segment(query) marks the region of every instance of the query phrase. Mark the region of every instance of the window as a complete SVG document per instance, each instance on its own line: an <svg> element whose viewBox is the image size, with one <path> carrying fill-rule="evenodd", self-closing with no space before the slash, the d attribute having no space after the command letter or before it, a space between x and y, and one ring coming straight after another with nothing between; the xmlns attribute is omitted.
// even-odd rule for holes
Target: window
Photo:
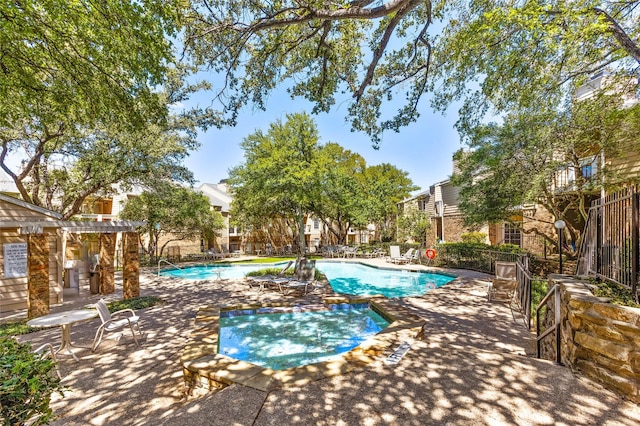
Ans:
<svg viewBox="0 0 640 426"><path fill-rule="evenodd" d="M320 229L320 220L316 218L314 218L313 225L313 229L316 230Z"/></svg>
<svg viewBox="0 0 640 426"><path fill-rule="evenodd" d="M504 237L503 239L505 244L513 244L521 247L521 231L519 227L515 225L509 223L505 223L503 231L504 233Z"/></svg>

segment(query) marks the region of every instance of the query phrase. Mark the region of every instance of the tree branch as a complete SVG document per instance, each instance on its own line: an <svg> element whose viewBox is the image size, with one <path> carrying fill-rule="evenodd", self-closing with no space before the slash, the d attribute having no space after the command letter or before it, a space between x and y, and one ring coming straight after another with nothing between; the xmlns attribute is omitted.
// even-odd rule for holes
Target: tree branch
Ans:
<svg viewBox="0 0 640 426"><path fill-rule="evenodd" d="M640 46L632 40L616 20L611 17L607 12L599 8L593 8L596 14L601 15L610 26L610 30L615 38L626 53L635 59L640 64Z"/></svg>

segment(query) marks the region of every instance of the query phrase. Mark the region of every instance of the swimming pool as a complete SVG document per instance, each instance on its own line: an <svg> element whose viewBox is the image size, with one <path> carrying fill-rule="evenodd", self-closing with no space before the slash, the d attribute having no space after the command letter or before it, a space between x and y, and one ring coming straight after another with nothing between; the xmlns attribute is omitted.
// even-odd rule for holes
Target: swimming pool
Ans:
<svg viewBox="0 0 640 426"><path fill-rule="evenodd" d="M378 268L357 263L337 262L319 262L315 265L325 274L335 292L345 294L365 296L380 294L390 298L399 297L417 296L425 294L429 290L440 287L456 278L454 277L435 273L417 272L395 269Z"/></svg>
<svg viewBox="0 0 640 426"><path fill-rule="evenodd" d="M164 270L159 273L163 276L169 276L179 278L206 280L211 279L240 279L245 277L247 273L271 267L284 267L287 263L285 262L274 264L250 264L228 265L201 265L185 267L180 269L177 268Z"/></svg>
<svg viewBox="0 0 640 426"><path fill-rule="evenodd" d="M333 359L354 348L389 325L387 321L367 303L353 304L341 304L319 305L288 308L267 308L226 311L220 312L220 324L218 353L275 370L280 370Z"/></svg>
<svg viewBox="0 0 640 426"><path fill-rule="evenodd" d="M353 262L317 261L316 267L325 274L334 292L351 295L367 296L380 294L390 298L416 296L422 295L433 289L441 286L456 278L451 276L436 273L418 272L396 269L379 268ZM162 271L160 275L181 278L205 280L214 279L242 279L249 272L271 267L284 267L286 261L275 264L251 264L190 266L180 269L170 269Z"/></svg>

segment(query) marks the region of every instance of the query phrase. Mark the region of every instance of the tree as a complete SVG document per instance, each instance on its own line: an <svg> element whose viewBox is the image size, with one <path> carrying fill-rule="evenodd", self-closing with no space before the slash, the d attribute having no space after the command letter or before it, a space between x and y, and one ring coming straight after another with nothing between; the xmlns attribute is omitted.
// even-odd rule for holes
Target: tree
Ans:
<svg viewBox="0 0 640 426"><path fill-rule="evenodd" d="M221 214L213 210L207 197L190 189L180 186L163 184L150 191L145 191L138 197L128 200L120 215L122 219L147 222L139 230L139 236L149 235L146 252L153 257L155 248L161 257L164 249L170 242L184 240L192 241L200 238L213 239L225 225ZM162 246L158 246L162 236L164 240Z"/></svg>
<svg viewBox="0 0 640 426"><path fill-rule="evenodd" d="M367 225L366 196L364 174L366 167L366 162L360 155L347 150L335 143L328 143L321 147L318 153L317 177L319 188L319 196L312 207L313 213L321 219L328 229L336 238L338 244L345 244L349 228L354 227L362 227Z"/></svg>
<svg viewBox="0 0 640 426"><path fill-rule="evenodd" d="M112 0L97 2L30 1L0 5L0 51L1 55L0 74L0 167L14 182L24 200L57 211L66 219L79 212L82 202L90 195L107 195L115 183L124 186L154 182L160 179L189 181L192 174L180 164L187 152L197 146L195 128L222 123L212 110L195 110L170 115L169 106L180 101L203 85L185 85L184 79L189 69L175 62L169 37L175 36L180 23L181 2L146 0L135 2Z"/></svg>
<svg viewBox="0 0 640 426"><path fill-rule="evenodd" d="M430 223L427 215L425 211L420 211L416 206L406 206L402 213L398 216L397 223L399 233L398 238L399 241L404 241L410 239L414 242L423 243L426 238L426 234L430 227Z"/></svg>
<svg viewBox="0 0 640 426"><path fill-rule="evenodd" d="M448 3L443 11L447 16L447 25L435 48L434 77L444 82L434 101L434 106L444 108L454 100L464 99L458 126L463 135L480 122L487 112L502 114L517 110L547 110L568 105L578 88L596 73L606 71L626 77L636 75L640 54L638 39L640 35L640 22L637 11L638 1L612 2L581 0L574 2L540 1L518 2L501 2L485 1L468 3L462 1ZM470 87L469 82L477 83ZM623 91L628 88L620 86Z"/></svg>
<svg viewBox="0 0 640 426"><path fill-rule="evenodd" d="M471 226L512 220L519 207L534 203L540 204L554 217L547 225L558 219L564 219L572 242L579 246L590 201L599 194L604 181L608 189L629 181L629 176L620 176L615 167L608 165L603 166L601 160L603 156L612 162L629 152L635 152L639 148L636 136L640 130L640 104L629 108L621 108L622 99L600 91L592 99L576 102L566 111L551 110L545 113L526 111L506 116L502 125L493 124L473 127L470 140L471 151L460 150L456 155L460 172L453 175L453 183L460 187L460 209L464 213L467 224ZM553 246L556 242L555 236L546 233L544 227L533 226L528 231L543 236ZM574 180L562 182L571 172Z"/></svg>
<svg viewBox="0 0 640 426"><path fill-rule="evenodd" d="M271 219L279 219L290 220L298 234L298 249L300 256L305 253L304 221L307 214L313 211L313 203L318 197L317 161L316 160L319 136L314 122L306 113L287 114L285 123L279 120L271 124L267 132L258 131L246 137L241 143L244 153L244 163L232 169L229 175L229 184L234 197L231 215L246 229L259 228Z"/></svg>
<svg viewBox="0 0 640 426"><path fill-rule="evenodd" d="M469 97L463 113L486 112L486 102L493 102L499 111L544 86L556 91L563 89L562 81L580 78L618 60L623 70L640 59L637 39L640 28L636 7L639 1L617 2L558 2L454 1L434 3L430 1L408 0L331 2L315 0L303 2L247 2L238 0L192 1L193 13L186 29L186 49L196 62L220 73L225 80L217 96L233 120L242 106L251 102L261 109L273 87L285 85L292 96L300 96L314 103L314 113L329 110L343 93L352 97L348 112L353 130L369 132L375 145L380 142L380 132L390 129L396 131L419 117L421 96L434 91L442 95L435 99L435 107L443 108L456 98ZM383 100L389 101L397 95L404 99L404 104L390 119L383 115ZM466 84L479 81L479 91L469 91ZM431 25L440 19L445 27Z"/></svg>
<svg viewBox="0 0 640 426"><path fill-rule="evenodd" d="M395 239L397 208L398 203L408 197L412 191L419 189L411 180L408 176L407 172L403 171L388 163L368 167L365 171L365 186L367 218L368 222L375 223L381 239L387 241L391 241Z"/></svg>

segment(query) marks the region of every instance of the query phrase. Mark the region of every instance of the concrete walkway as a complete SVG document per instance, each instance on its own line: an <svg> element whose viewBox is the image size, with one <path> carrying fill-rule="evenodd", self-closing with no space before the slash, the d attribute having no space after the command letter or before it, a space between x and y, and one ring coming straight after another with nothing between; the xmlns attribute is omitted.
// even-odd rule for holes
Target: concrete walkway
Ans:
<svg viewBox="0 0 640 426"><path fill-rule="evenodd" d="M530 357L532 337L519 318L514 319L506 304L486 301L486 288L489 276L467 271L454 271L460 278L423 296L395 300L426 320L425 340L417 342L397 365L385 365L381 359L361 370L311 383L297 388L277 389L267 393L238 385L232 385L216 393L199 398L185 398L179 358L193 328L195 315L200 305L210 303L225 305L286 298L278 293L252 290L241 280L213 281L191 281L156 277L151 270L141 276L142 295L162 297L168 304L140 311L144 336L141 347L137 349L130 335L111 335L94 354L87 350L76 350L80 362L63 353L59 358L63 383L68 388L63 397L54 396L52 406L59 417L55 425L431 425L638 425L640 417L640 406L623 400L595 383L551 362ZM71 333L74 343L89 346L100 321L95 320L72 327ZM22 337L36 344L60 341L59 329L33 333ZM64 310L95 302L100 297L82 289L81 296L51 310ZM117 281L117 292L105 298L111 300L121 299L121 281ZM320 300L321 293L304 297L309 302ZM393 266L377 259L368 262Z"/></svg>

